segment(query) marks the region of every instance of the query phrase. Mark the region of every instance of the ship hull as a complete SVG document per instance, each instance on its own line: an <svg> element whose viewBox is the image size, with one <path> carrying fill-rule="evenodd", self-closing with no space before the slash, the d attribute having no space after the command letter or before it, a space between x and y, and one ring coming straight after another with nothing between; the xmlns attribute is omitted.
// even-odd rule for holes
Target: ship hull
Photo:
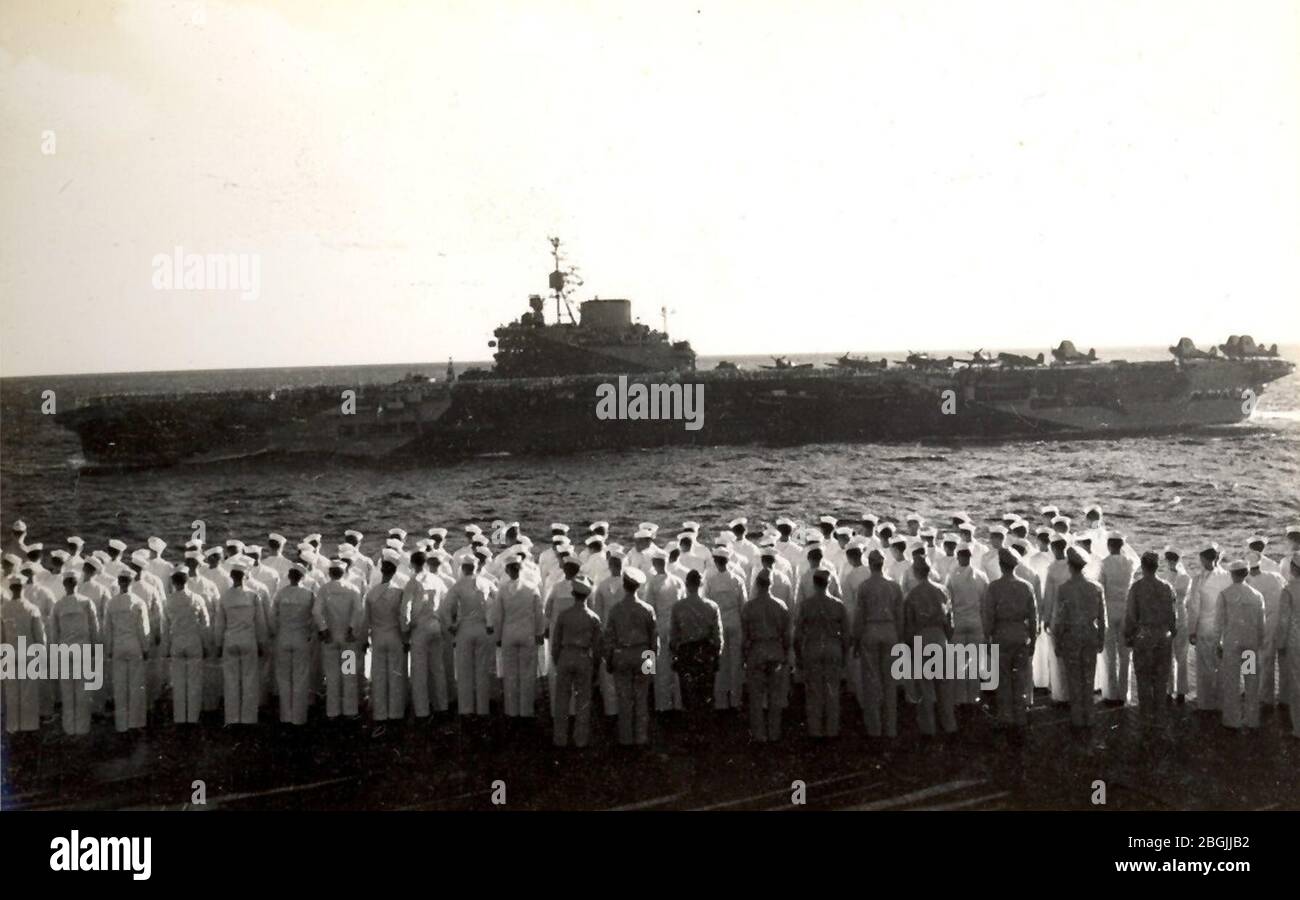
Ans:
<svg viewBox="0 0 1300 900"><path fill-rule="evenodd" d="M905 368L849 373L833 370L694 372L624 375L579 375L548 379L488 379L459 383L441 396L386 419L369 409L349 418L339 410L340 387L328 387L274 401L243 396L236 402L179 397L78 410L60 417L61 423L79 432L88 465L114 467L184 464L259 455L301 454L358 460L443 461L489 454L547 455L660 446L750 444L789 446L818 443L1108 437L1182 431L1244 422L1267 384L1294 371L1293 364L1276 359L1195 363L1106 363L1093 366L919 371ZM662 408L659 418L639 417L635 404L615 404L613 418L599 400L614 387L623 400L635 384L675 384L701 398L700 407Z"/></svg>

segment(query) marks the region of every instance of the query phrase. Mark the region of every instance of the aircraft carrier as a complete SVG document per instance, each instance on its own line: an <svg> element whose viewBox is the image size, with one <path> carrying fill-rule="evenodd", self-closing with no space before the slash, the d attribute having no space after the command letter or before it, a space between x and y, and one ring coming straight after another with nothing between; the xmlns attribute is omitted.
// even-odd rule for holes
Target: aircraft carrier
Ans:
<svg viewBox="0 0 1300 900"><path fill-rule="evenodd" d="M527 313L495 330L493 369L456 373L450 362L442 380L413 375L385 386L327 385L264 392L230 391L94 398L56 415L57 423L78 433L86 469L118 469L206 463L264 455L327 454L349 459L450 460L489 454L553 454L677 444L757 444L1117 436L1234 425L1248 418L1267 384L1291 374L1295 365L1243 334L1205 352L1183 337L1164 361L1103 360L1064 341L1047 358L977 352L965 359L912 354L900 362L846 356L821 369L776 358L773 365L750 370L725 364L699 371L691 344L632 320L629 300L593 298L580 303L575 317L571 300L582 280L562 262L558 239L553 239L549 298L531 295ZM697 427L688 428L680 408L665 401L687 392L701 400ZM601 414L599 399L618 385L618 416ZM649 409L625 400L641 391L666 399Z"/></svg>

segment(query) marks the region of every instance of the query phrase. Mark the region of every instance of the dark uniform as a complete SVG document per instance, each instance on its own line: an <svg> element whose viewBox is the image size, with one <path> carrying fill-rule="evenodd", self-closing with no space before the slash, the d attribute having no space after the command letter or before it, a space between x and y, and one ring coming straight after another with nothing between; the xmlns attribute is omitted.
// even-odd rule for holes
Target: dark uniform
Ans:
<svg viewBox="0 0 1300 900"><path fill-rule="evenodd" d="M892 648L899 643L903 616L903 594L898 583L887 578L878 570L873 570L870 576L859 586L856 600L858 607L854 622L854 641L857 645L862 673L862 703L865 727L870 737L884 736L892 738L897 736L897 713L899 684L892 676Z"/></svg>
<svg viewBox="0 0 1300 900"><path fill-rule="evenodd" d="M575 594L576 603L562 612L557 619L553 630L551 650L556 673L556 701L554 705L554 744L560 747L567 746L569 737L570 699L573 696L576 720L573 730L573 741L576 747L585 747L589 742L594 661L602 655L602 631L600 618L586 604L584 595L580 597Z"/></svg>
<svg viewBox="0 0 1300 900"><path fill-rule="evenodd" d="M613 677L618 711L618 738L621 745L646 744L649 740L649 689L655 668L653 650L658 647L654 609L631 593L625 593L623 599L611 607L606 635L607 665Z"/></svg>
<svg viewBox="0 0 1300 900"><path fill-rule="evenodd" d="M1065 669L1067 693L1071 709L1071 723L1078 727L1090 725L1093 718L1093 688L1098 654L1103 648L1107 621L1102 589L1098 584L1085 578L1079 570L1057 588L1052 628L1056 653Z"/></svg>
<svg viewBox="0 0 1300 900"><path fill-rule="evenodd" d="M983 612L986 635L998 646L999 681L997 691L999 718L1004 724L1027 725L1027 708L1032 688L1032 661L1038 623L1034 592L1030 584L1012 573L1004 573L1001 577L989 583Z"/></svg>
<svg viewBox="0 0 1300 900"><path fill-rule="evenodd" d="M794 634L795 647L799 665L804 675L809 736L814 737L835 737L839 735L840 687L844 662L847 658L851 639L847 614L843 602L821 589L799 604Z"/></svg>
<svg viewBox="0 0 1300 900"><path fill-rule="evenodd" d="M788 657L790 646L790 616L785 603L761 589L758 594L744 606L741 612L741 627L743 639L742 653L746 677L750 715L751 734L755 741L779 740L781 733L781 715L785 703L779 680L779 670Z"/></svg>
<svg viewBox="0 0 1300 900"><path fill-rule="evenodd" d="M1123 630L1124 645L1132 648L1137 682L1140 717L1157 725L1162 725L1165 719L1165 688L1170 680L1173 638L1177 630L1174 592L1170 584L1152 572L1146 572L1129 587Z"/></svg>
<svg viewBox="0 0 1300 900"><path fill-rule="evenodd" d="M683 705L688 713L697 713L707 708L711 701L718 664L724 641L719 606L697 594L689 594L672 607L670 623L669 647L672 655L672 667L679 677Z"/></svg>

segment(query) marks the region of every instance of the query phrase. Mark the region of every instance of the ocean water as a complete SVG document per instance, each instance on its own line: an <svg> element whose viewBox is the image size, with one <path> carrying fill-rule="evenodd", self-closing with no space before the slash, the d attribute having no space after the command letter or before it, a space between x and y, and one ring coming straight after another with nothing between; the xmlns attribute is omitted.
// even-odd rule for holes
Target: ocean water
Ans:
<svg viewBox="0 0 1300 900"><path fill-rule="evenodd" d="M39 413L42 391L53 390L60 405L107 393L273 388L302 384L387 382L414 370L441 377L447 364L412 365L72 376L0 379L0 528L22 517L35 538L56 543L75 533L97 548L113 536L137 546L154 533L179 546L196 518L205 520L211 540L235 537L260 542L272 530L296 537L318 530L333 541L347 528L360 528L372 553L385 529L398 524L414 533L441 524L454 530L467 521L518 520L536 538L558 519L580 527L594 519L609 519L616 535L627 539L638 521L653 520L670 535L683 520L694 519L714 533L739 514L761 523L785 514L808 521L826 513L853 519L870 510L897 520L913 510L942 523L960 509L987 525L1010 509L1037 521L1039 506L1051 502L1078 518L1087 503L1100 502L1110 526L1125 531L1140 550L1172 543L1191 553L1196 543L1209 538L1239 550L1247 536L1258 531L1282 545L1284 526L1300 520L1300 379L1295 374L1268 387L1249 423L1214 433L1104 440L1019 441L963 446L949 443L821 444L776 449L763 447L669 448L576 454L552 458L487 457L448 465L367 465L318 459L255 460L107 475L79 475L77 438ZM1127 348L1101 352L1102 358L1163 359L1165 348ZM791 361L826 362L839 354L795 355ZM745 367L768 362L766 358L734 356L730 360ZM1300 348L1281 348L1283 357L1300 361ZM700 357L700 368L712 368L718 358Z"/></svg>

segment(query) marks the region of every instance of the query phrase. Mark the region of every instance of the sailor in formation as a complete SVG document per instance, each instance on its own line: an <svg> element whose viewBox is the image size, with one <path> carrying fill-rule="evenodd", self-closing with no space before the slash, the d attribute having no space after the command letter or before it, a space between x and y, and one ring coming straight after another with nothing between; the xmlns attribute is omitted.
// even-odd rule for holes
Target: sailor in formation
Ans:
<svg viewBox="0 0 1300 900"><path fill-rule="evenodd" d="M46 683L5 679L4 728L16 732L35 730L58 715L67 734L84 735L109 710L119 731L166 718L190 726L218 707L229 725L252 723L269 703L285 725L306 725L319 696L327 719L368 713L374 721L395 721L416 720L487 716L498 702L507 718L531 719L539 699L550 704L556 743L587 743L594 690L620 741L632 747L650 740L652 715L686 710L695 722L748 707L748 734L759 743L781 739L783 712L801 690L810 735L829 738L840 732L840 702L856 704L869 737L896 738L900 690L916 703L921 733L953 732L963 720L953 713L986 705L1008 729L1024 728L1037 686L1084 728L1093 720L1094 690L1113 705L1136 705L1143 722L1168 730L1168 703L1189 697L1232 729L1259 727L1261 710L1275 703L1294 719L1300 591L1300 525L1286 528L1287 553L1270 557L1267 536L1252 534L1230 559L1214 542L1199 547L1197 571L1189 574L1177 547L1137 555L1129 539L1104 522L1100 506L1085 507L1086 528L1076 534L1058 506L1046 505L1040 527L1009 511L983 530L964 511L951 515L952 531L938 532L917 512L904 515L902 529L870 512L858 524L820 514L807 527L784 515L770 525L735 516L706 543L699 523L686 520L665 547L653 521L628 526L628 551L605 520L592 522L580 553L565 522L550 523L550 542L536 546L518 521L465 526L463 547L446 547L447 528L389 529L372 558L361 531L348 528L331 559L318 532L296 542L271 531L263 547L233 537L211 547L191 536L178 553L156 534L134 551L119 537L92 551L78 535L49 551L17 521L4 557L3 640L102 647L110 668L98 691L70 677ZM895 668L894 651L919 646L999 647L998 694L985 698L973 655L951 654L967 668L938 679Z"/></svg>

